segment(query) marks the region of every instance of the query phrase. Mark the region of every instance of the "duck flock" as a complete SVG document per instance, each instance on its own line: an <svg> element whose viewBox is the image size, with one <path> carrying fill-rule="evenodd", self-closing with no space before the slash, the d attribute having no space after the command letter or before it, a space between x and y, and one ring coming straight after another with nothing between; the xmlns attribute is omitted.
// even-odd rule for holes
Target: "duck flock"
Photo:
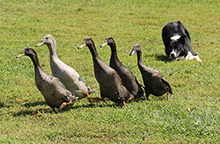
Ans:
<svg viewBox="0 0 220 144"><path fill-rule="evenodd" d="M152 94L156 96L161 96L167 92L167 99L169 98L169 94L172 94L171 86L170 85L160 72L143 64L142 57L141 46L138 44L135 45L130 55L137 53L138 65L143 78L144 86L139 83L133 73L126 67L122 64L118 58L117 53L115 41L112 37L107 37L104 43L99 47L103 47L109 45L112 51L110 62L110 66L103 62L98 55L94 42L91 38L84 38L82 45L78 47L79 49L87 46L92 54L94 69L95 77L98 83L99 83L101 98L97 97L90 98L89 95L94 92L83 80L80 76L77 71L60 60L57 55L56 48L56 40L49 34L44 36L40 43L35 46L37 47L46 44L49 50L50 54L50 65L52 72L52 76L45 72L41 67L38 59L37 54L33 48L29 47L25 48L16 58L18 58L26 55L30 57L34 65L35 69L35 83L38 89L44 97L48 105L56 112L54 108L58 108L60 111L64 108L66 110L70 109L74 103L76 99L87 98L89 102L104 101L104 98L108 98L116 103L122 103L127 110L126 102L134 99L138 99L144 95L144 91L148 101L149 99L149 95Z"/></svg>
<svg viewBox="0 0 220 144"><path fill-rule="evenodd" d="M94 42L91 38L85 38L82 44L78 48L88 47L92 55L94 70L95 77L99 85L101 97L90 97L89 95L94 92L82 79L77 71L60 60L57 55L56 48L56 40L49 34L44 36L42 40L35 46L37 47L41 46L45 44L48 48L50 53L50 66L52 71L52 75L50 75L44 71L40 65L37 54L33 48L29 47L25 48L16 58L24 56L29 56L34 64L35 74L35 83L38 89L44 97L48 105L56 112L57 107L59 111L64 110L69 110L77 99L87 98L89 102L93 102L104 101L104 98L107 98L114 102L118 104L122 104L127 110L126 102L135 99L137 100L145 94L149 101L149 95L152 94L156 96L161 96L167 93L167 99L169 98L169 94L172 94L172 90L170 85L160 72L143 64L142 57L141 47L138 43L134 46L130 54L131 55L137 53L138 66L143 78L144 85L141 85L137 80L137 79L131 71L121 63L117 55L116 44L112 37L106 37L105 42L99 47L103 47L109 45L111 49L110 65L109 65L102 61L98 55Z"/></svg>

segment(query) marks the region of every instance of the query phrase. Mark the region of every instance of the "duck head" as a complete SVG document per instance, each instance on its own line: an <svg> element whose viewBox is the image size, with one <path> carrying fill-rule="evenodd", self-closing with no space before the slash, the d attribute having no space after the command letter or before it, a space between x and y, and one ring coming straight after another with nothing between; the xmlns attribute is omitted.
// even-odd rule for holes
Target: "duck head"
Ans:
<svg viewBox="0 0 220 144"><path fill-rule="evenodd" d="M103 47L107 45L111 45L116 42L114 40L111 36L109 36L105 38L107 39L104 40L104 43L99 47Z"/></svg>
<svg viewBox="0 0 220 144"><path fill-rule="evenodd" d="M141 47L140 44L135 44L130 54L129 53L130 56L134 54L138 51L141 51Z"/></svg>
<svg viewBox="0 0 220 144"><path fill-rule="evenodd" d="M40 43L37 44L36 47L43 46L41 45L47 44L45 45L50 45L55 42L55 39L51 36L53 35L48 34L46 35L41 39Z"/></svg>
<svg viewBox="0 0 220 144"><path fill-rule="evenodd" d="M23 50L22 51L18 56L15 57L18 58L25 56L31 56L36 55L36 53L33 48L29 47L28 47Z"/></svg>
<svg viewBox="0 0 220 144"><path fill-rule="evenodd" d="M79 49L84 48L82 47L93 45L94 44L93 40L89 37L88 37L84 39L82 43L78 48Z"/></svg>

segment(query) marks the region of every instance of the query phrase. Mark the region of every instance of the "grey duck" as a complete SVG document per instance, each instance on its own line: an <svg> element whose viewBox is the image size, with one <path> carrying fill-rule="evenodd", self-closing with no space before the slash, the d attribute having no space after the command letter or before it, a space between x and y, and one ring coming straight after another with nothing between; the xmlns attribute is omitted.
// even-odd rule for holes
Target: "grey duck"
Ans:
<svg viewBox="0 0 220 144"><path fill-rule="evenodd" d="M133 48L130 54L130 56L134 54L135 53L137 53L138 65L140 72L141 72L145 87L145 91L147 99L149 100L149 95L152 94L156 96L161 96L166 93L167 93L167 99L169 99L169 94L172 94L172 90L170 85L167 81L162 75L159 71L152 68L148 67L143 63L142 56L141 46L138 44L136 44Z"/></svg>
<svg viewBox="0 0 220 144"><path fill-rule="evenodd" d="M40 43L37 44L36 47L46 44L49 50L50 54L50 66L52 71L52 75L60 79L63 84L64 84L66 88L78 97L80 98L84 98L87 97L90 102L93 102L93 99L96 99L94 98L90 98L89 95L90 94L94 92L89 88L80 76L77 71L60 60L57 55L56 48L56 41L50 34L44 36Z"/></svg>
<svg viewBox="0 0 220 144"><path fill-rule="evenodd" d="M59 108L59 110L62 110L65 106L65 109L70 109L70 108L78 98L79 97L75 97L69 90L68 91L61 81L57 78L46 73L41 67L38 60L37 53L32 48L28 47L27 47L15 58L18 58L24 56L29 56L31 59L34 65L35 71L35 83L39 91L41 92L45 99L48 105L49 105L56 113L55 108Z"/></svg>

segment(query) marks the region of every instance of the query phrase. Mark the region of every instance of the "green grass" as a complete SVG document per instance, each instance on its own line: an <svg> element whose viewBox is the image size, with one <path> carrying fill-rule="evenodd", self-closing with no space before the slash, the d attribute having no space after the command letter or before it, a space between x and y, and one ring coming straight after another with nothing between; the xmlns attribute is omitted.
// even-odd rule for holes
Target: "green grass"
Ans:
<svg viewBox="0 0 220 144"><path fill-rule="evenodd" d="M144 143L142 137L146 137L147 143L220 143L220 93L219 89L220 67L220 47L219 29L220 23L220 0L186 0L170 1L152 0L148 1L134 0L123 0L97 1L93 0L69 1L43 0L37 1L17 0L8 2L0 0L0 54L0 143ZM168 101L165 96L161 97L150 96L151 101L143 100L136 102L127 103L128 109L114 105L112 101L101 102L97 104L89 104L85 98L76 102L71 110L59 113L53 113L36 87L34 81L34 71L32 61L27 57L15 59L22 49L31 45L37 52L40 62L45 71L51 74L49 63L49 52L46 46L36 48L34 47L48 32L57 40L57 52L61 60L76 69L89 86L97 92L91 96L100 96L98 84L94 76L92 58L88 48L77 50L85 37L92 37L97 47L98 53L102 60L109 64L110 52L109 47L99 48L106 36L112 36L116 41L119 57L123 64L132 70L139 82L143 84L136 60L136 56L128 56L135 43L141 43L143 51L143 60L145 64L160 71L171 84L174 93ZM191 61L167 61L161 36L161 29L167 22L180 20L189 31L192 39L192 47L199 55L203 62Z"/></svg>

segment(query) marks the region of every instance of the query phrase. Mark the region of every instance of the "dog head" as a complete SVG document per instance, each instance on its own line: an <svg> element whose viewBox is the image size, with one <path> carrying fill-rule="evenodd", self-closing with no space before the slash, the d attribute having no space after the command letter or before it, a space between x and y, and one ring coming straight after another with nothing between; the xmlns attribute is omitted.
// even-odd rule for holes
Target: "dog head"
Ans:
<svg viewBox="0 0 220 144"><path fill-rule="evenodd" d="M173 35L175 36L169 37L169 42L170 52L168 56L173 60L177 60L182 57L184 57L187 53L187 48L188 50L186 42L187 36Z"/></svg>

